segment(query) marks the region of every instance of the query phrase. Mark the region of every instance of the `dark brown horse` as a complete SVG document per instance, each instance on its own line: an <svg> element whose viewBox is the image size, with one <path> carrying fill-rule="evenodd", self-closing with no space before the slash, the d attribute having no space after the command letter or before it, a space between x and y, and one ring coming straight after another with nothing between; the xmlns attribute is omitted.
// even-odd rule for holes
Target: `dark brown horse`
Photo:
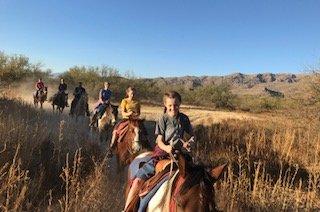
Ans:
<svg viewBox="0 0 320 212"><path fill-rule="evenodd" d="M86 93L82 95L81 96L77 101L77 99L73 99L71 106L70 113L70 115L75 117L76 121L77 121L79 117L85 117L87 115L91 115L89 114L88 103L88 96Z"/></svg>
<svg viewBox="0 0 320 212"><path fill-rule="evenodd" d="M123 132L123 133L119 138L115 145L114 152L116 154L118 163L118 167L122 166L126 166L130 164L133 159L140 154L151 150L151 146L149 141L147 137L147 133L144 124L144 120L138 119L129 119L126 127Z"/></svg>
<svg viewBox="0 0 320 212"><path fill-rule="evenodd" d="M57 110L61 113L62 113L67 103L66 101L67 97L67 94L60 92L58 92L58 93L51 97L50 100L51 102L52 100L52 104L53 112L56 110Z"/></svg>
<svg viewBox="0 0 320 212"><path fill-rule="evenodd" d="M191 159L187 160L185 158L182 154L179 154L177 162L178 172L169 180L160 187L148 203L147 207L147 211L157 211L176 212L180 211L191 212L196 212L217 211L216 209L214 193L214 185L225 168L227 164L224 164L214 168L208 168L202 165L197 165L193 164ZM126 212L134 212L139 210L139 197L137 194L136 197L130 204L128 208L127 206ZM145 182L140 191L144 191L154 179L158 177L157 175ZM162 171L167 172L169 171L168 166L167 169ZM129 189L130 183L128 183L127 192Z"/></svg>
<svg viewBox="0 0 320 212"><path fill-rule="evenodd" d="M40 108L43 108L43 104L47 99L47 87L43 88L45 89L39 91L33 95L34 102L34 106L37 107L38 107L39 103L40 104Z"/></svg>

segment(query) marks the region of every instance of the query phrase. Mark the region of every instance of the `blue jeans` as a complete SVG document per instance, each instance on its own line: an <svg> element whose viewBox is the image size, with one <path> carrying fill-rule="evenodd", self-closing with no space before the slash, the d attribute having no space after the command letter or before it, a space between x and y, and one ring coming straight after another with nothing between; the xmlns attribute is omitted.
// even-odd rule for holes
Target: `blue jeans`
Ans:
<svg viewBox="0 0 320 212"><path fill-rule="evenodd" d="M153 176L155 173L155 168L154 159L151 159L143 165L138 171L135 176L137 178L141 179L146 180Z"/></svg>

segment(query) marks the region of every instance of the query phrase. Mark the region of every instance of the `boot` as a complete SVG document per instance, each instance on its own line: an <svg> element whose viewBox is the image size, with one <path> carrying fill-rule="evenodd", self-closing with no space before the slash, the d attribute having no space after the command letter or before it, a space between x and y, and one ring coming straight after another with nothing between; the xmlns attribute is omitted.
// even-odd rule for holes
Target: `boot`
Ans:
<svg viewBox="0 0 320 212"><path fill-rule="evenodd" d="M110 149L114 149L117 137L116 132L115 134L113 131L111 140L110 145Z"/></svg>
<svg viewBox="0 0 320 212"><path fill-rule="evenodd" d="M97 112L95 113L94 114L89 125L91 127L93 127L97 120L98 113Z"/></svg>
<svg viewBox="0 0 320 212"><path fill-rule="evenodd" d="M86 107L86 113L89 118L90 116L89 106L87 102Z"/></svg>

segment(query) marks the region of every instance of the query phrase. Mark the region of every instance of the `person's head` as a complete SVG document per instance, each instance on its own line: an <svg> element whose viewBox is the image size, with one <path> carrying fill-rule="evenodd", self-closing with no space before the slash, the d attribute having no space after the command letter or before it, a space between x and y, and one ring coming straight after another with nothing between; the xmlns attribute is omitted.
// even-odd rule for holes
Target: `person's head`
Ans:
<svg viewBox="0 0 320 212"><path fill-rule="evenodd" d="M104 85L105 89L108 89L110 87L110 83L106 81L105 83L104 81Z"/></svg>
<svg viewBox="0 0 320 212"><path fill-rule="evenodd" d="M133 99L135 96L136 91L134 87L133 86L129 86L126 90L126 98Z"/></svg>
<svg viewBox="0 0 320 212"><path fill-rule="evenodd" d="M79 87L82 87L82 82L79 82Z"/></svg>
<svg viewBox="0 0 320 212"><path fill-rule="evenodd" d="M164 111L166 113L170 116L172 117L177 115L179 113L179 109L182 101L181 96L178 92L174 91L169 91L164 94L163 100L165 108Z"/></svg>
<svg viewBox="0 0 320 212"><path fill-rule="evenodd" d="M42 82L42 78L40 78L39 77L38 82Z"/></svg>
<svg viewBox="0 0 320 212"><path fill-rule="evenodd" d="M64 83L64 79L62 77L60 80L61 85L62 84Z"/></svg>

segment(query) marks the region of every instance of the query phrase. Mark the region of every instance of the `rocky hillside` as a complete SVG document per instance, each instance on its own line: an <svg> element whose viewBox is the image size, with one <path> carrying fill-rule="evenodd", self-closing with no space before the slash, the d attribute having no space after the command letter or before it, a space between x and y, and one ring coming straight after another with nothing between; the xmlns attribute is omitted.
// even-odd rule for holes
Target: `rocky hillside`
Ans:
<svg viewBox="0 0 320 212"><path fill-rule="evenodd" d="M159 86L176 85L184 85L186 88L193 89L199 86L212 85L219 84L223 82L229 83L234 87L239 87L251 88L259 84L269 84L275 82L288 84L297 82L301 79L299 75L291 74L274 74L270 73L258 74L253 74L251 75L239 73L229 75L225 76L206 76L198 77L194 76L176 77L162 78L144 79Z"/></svg>

